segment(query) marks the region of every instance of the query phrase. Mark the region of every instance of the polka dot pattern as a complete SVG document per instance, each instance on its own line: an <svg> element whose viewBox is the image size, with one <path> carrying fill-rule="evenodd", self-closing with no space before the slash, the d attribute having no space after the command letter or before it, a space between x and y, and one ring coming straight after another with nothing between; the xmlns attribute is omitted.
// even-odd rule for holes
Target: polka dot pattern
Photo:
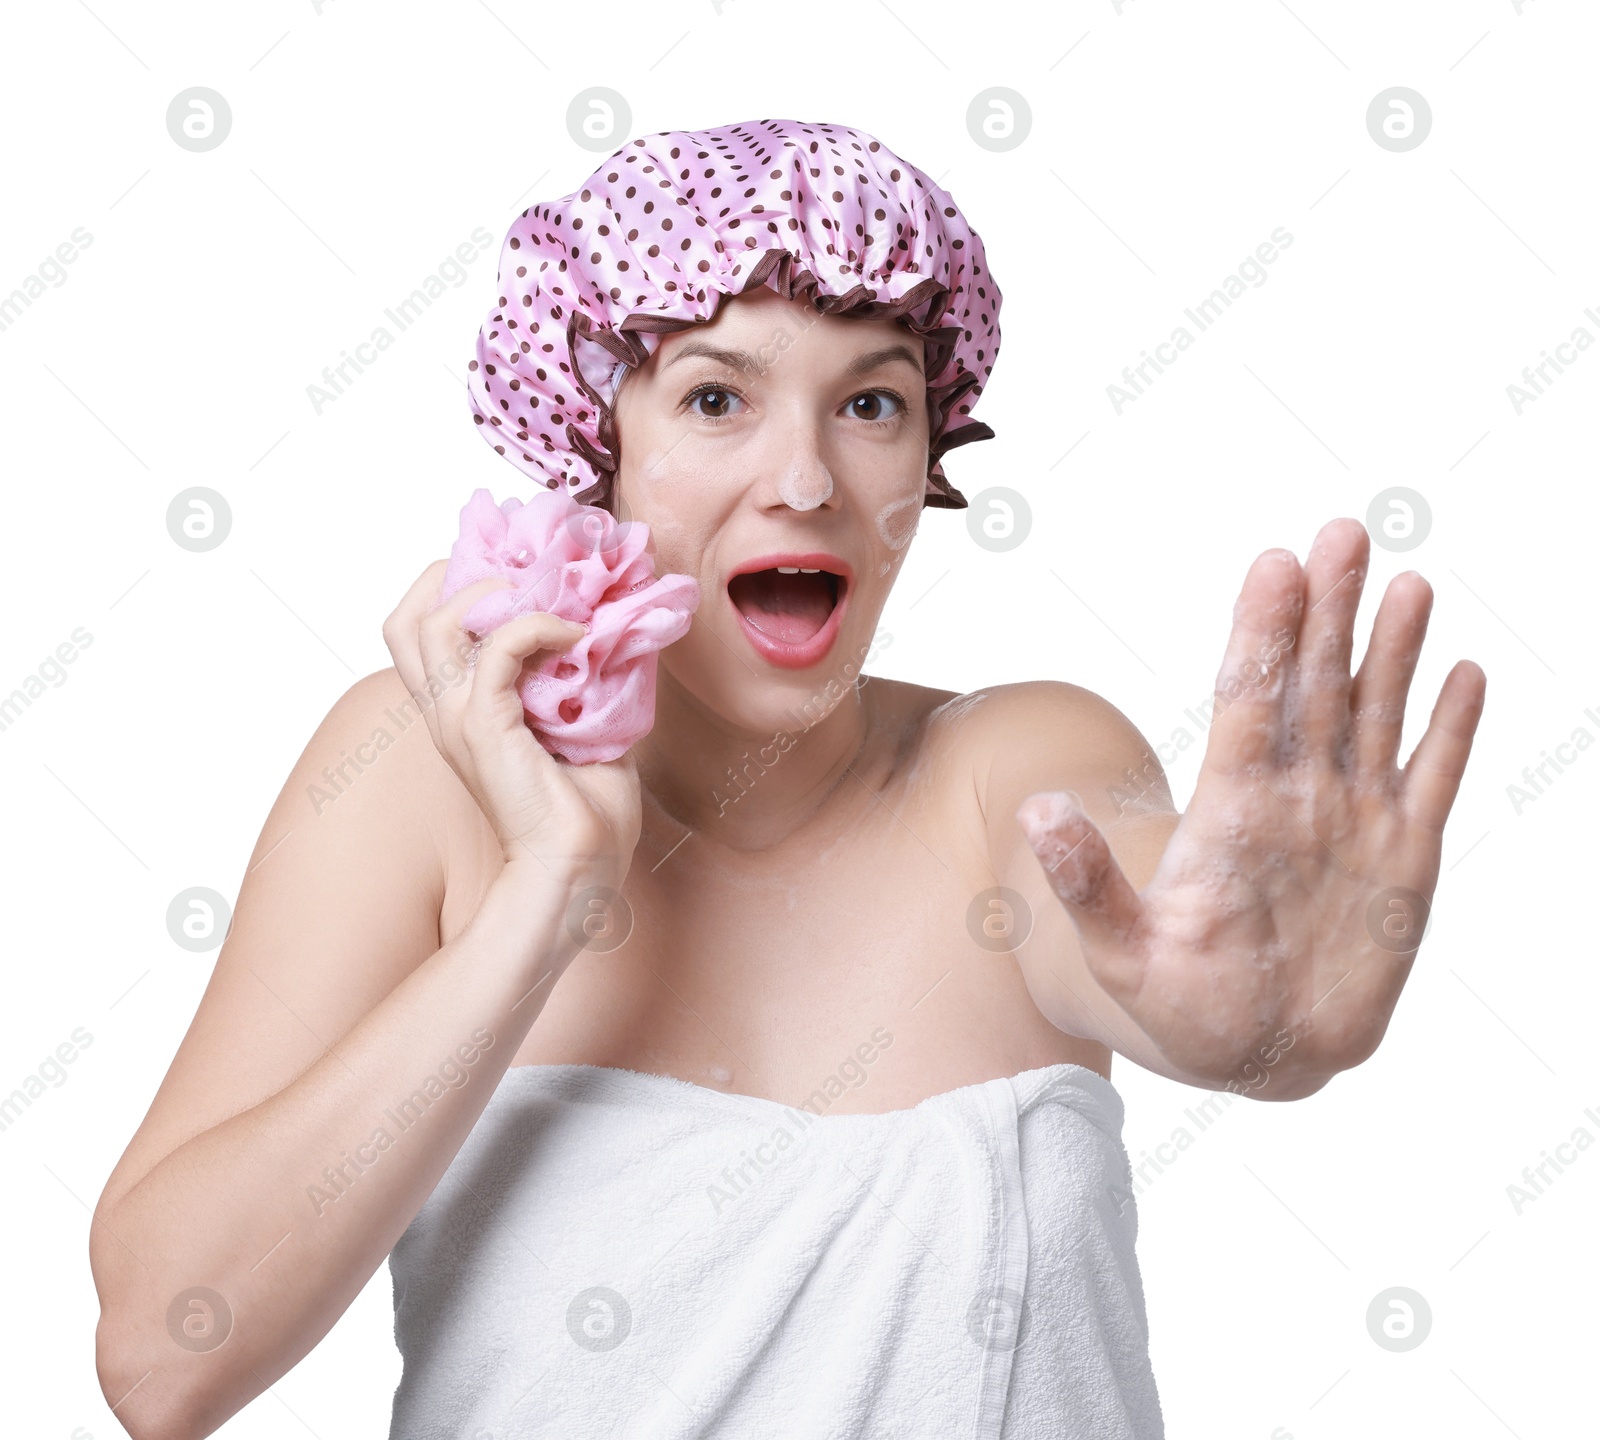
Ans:
<svg viewBox="0 0 1600 1440"><path fill-rule="evenodd" d="M635 139L615 152L570 196L526 209L512 222L502 245L496 303L481 327L467 377L471 408L482 437L517 468L548 489L564 488L582 503L608 505L617 461L610 381L616 363L639 367L667 333L713 320L725 300L764 283L784 298L809 297L822 313L894 318L922 339L928 386L930 507L963 508L967 502L945 479L940 457L955 446L994 435L969 412L988 380L998 350L1000 293L988 270L984 248L946 191L868 134L850 127L763 119L696 132L665 132Z"/></svg>

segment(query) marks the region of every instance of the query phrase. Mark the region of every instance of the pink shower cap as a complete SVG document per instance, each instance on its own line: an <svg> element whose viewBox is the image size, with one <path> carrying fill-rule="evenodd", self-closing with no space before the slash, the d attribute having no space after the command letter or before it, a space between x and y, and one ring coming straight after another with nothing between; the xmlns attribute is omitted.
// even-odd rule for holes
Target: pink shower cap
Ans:
<svg viewBox="0 0 1600 1440"><path fill-rule="evenodd" d="M940 457L957 445L994 436L989 426L967 418L992 369L999 342L999 292L988 270L983 246L946 191L870 135L846 126L765 119L695 132L666 132L635 139L608 158L573 195L522 211L506 233L498 273L499 299L481 328L467 381L471 406L484 438L522 472L552 490L565 486L578 500L609 506L618 453L611 378L619 363L638 368L652 355L662 333L710 322L727 299L764 283L785 299L808 294L822 313L895 318L923 339L929 413L929 507L964 508L968 502L945 478Z"/></svg>
<svg viewBox="0 0 1600 1440"><path fill-rule="evenodd" d="M656 580L644 524L616 521L607 511L578 503L567 494L536 493L526 505L513 497L496 506L488 489L477 489L460 513L460 533L451 550L439 601L482 579L495 575L514 582L475 600L462 619L462 628L484 637L514 617L538 611L589 624L589 632L566 652L544 654L524 669L517 685L526 723L546 749L578 765L616 759L653 727L657 652L686 633L702 596L694 578L673 573Z"/></svg>

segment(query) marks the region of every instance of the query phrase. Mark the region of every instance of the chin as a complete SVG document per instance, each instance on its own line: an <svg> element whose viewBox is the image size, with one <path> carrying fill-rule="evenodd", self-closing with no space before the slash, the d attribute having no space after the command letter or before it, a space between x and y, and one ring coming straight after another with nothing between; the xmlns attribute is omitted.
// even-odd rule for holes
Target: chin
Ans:
<svg viewBox="0 0 1600 1440"><path fill-rule="evenodd" d="M714 636L705 633L708 622L695 624L688 635L662 654L658 693L670 683L737 733L764 739L785 732L796 737L821 722L849 697L864 668L884 643L881 634L865 634L857 623L838 630L817 662L804 666L772 664L761 655L759 642L753 643L724 616Z"/></svg>

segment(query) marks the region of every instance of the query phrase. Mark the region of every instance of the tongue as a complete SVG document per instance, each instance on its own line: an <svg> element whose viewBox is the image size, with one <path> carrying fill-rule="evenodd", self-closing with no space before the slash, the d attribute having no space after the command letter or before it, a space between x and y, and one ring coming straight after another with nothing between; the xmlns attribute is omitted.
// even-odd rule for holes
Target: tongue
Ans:
<svg viewBox="0 0 1600 1440"><path fill-rule="evenodd" d="M767 635L784 643L799 644L811 639L825 624L834 606L834 580L827 574L783 574L771 569L735 577L728 586L730 597L749 623Z"/></svg>

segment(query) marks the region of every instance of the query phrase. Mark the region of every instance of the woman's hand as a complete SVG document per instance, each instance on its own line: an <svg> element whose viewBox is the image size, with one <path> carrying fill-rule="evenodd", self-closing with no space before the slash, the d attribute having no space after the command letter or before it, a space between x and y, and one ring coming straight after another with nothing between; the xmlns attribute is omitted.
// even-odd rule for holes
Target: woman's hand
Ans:
<svg viewBox="0 0 1600 1440"><path fill-rule="evenodd" d="M1460 661L1446 678L1429 726L1403 770L1396 767L1407 696L1426 630L1432 588L1414 571L1395 578L1383 598L1359 672L1351 678L1352 631L1368 560L1369 537L1359 522L1344 518L1322 528L1303 568L1289 551L1260 555L1246 576L1217 689L1218 705L1194 795L1145 890L1134 891L1099 831L1070 796L1043 793L1025 799L1016 814L1079 933L1086 963L1096 980L1174 1065L1208 1086L1298 1099L1371 1055L1387 1027L1419 945L1439 872L1443 828L1459 787L1483 706L1486 677L1473 662Z"/></svg>
<svg viewBox="0 0 1600 1440"><path fill-rule="evenodd" d="M507 865L540 872L574 890L591 885L620 888L641 830L639 780L631 753L611 762L576 767L548 753L528 728L516 685L525 663L542 651L560 652L578 642L584 627L541 611L508 621L482 640L474 663L472 639L460 623L476 599L511 582L492 576L459 590L440 606L438 599L448 561L438 560L424 571L383 625L383 635L403 682L420 701L434 744L478 804L499 839Z"/></svg>

